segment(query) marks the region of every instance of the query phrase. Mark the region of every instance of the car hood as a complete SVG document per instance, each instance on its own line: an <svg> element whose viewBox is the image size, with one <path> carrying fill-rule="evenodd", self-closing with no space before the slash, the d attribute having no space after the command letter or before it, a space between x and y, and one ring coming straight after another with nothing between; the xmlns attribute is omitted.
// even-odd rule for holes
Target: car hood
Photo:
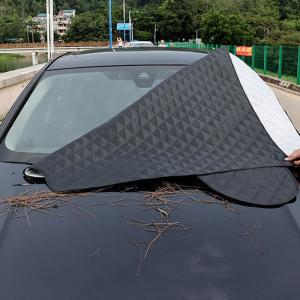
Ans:
<svg viewBox="0 0 300 300"><path fill-rule="evenodd" d="M73 195L63 205L47 210L28 210L13 208L10 215L1 210L0 241L0 287L2 299L170 299L298 299L300 292L298 280L300 273L300 236L299 232L300 210L299 202L272 209L249 207L220 202L213 197L200 192L190 192L185 190L170 195L169 211L169 223L173 224L159 235L157 229L153 224L163 220L166 209L153 209L150 199L145 206L145 192L103 192ZM27 165L19 164L1 163L1 188L2 198L24 195L47 189L46 185L30 185L23 178L22 172Z"/></svg>

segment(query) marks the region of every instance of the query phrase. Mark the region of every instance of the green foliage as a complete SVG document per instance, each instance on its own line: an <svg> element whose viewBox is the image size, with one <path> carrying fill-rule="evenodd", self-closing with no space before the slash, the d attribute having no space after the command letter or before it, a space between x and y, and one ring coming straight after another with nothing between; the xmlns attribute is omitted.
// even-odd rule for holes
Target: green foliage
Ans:
<svg viewBox="0 0 300 300"><path fill-rule="evenodd" d="M106 20L103 15L99 13L95 13L87 12L88 13L83 13L76 17L73 21L70 27L67 32L65 39L67 41L91 41L106 40L107 36L106 27L107 27Z"/></svg>
<svg viewBox="0 0 300 300"><path fill-rule="evenodd" d="M203 39L204 43L222 44L237 45L251 44L253 40L253 31L252 29L241 15L235 14L225 14L219 11L211 11L204 15L201 24L201 35Z"/></svg>
<svg viewBox="0 0 300 300"><path fill-rule="evenodd" d="M157 36L162 39L177 41L187 40L195 37L197 32L204 42L228 44L262 44L266 43L275 44L281 43L288 44L299 44L300 26L300 0L162 0L126 0L126 9L128 21L128 11L131 10L136 39L145 40L153 39L155 23L158 29ZM107 39L107 0L54 0L56 12L62 9L76 9L77 15L68 33L66 40L92 40ZM27 38L26 32L25 21L29 16L34 16L38 13L45 12L45 0L0 0L0 40L12 38ZM113 0L113 14L114 36L118 34L115 29L116 23L123 21L122 0Z"/></svg>
<svg viewBox="0 0 300 300"><path fill-rule="evenodd" d="M25 34L25 23L21 18L16 15L11 15L13 16L8 16L0 17L0 42L3 42L18 38L24 38Z"/></svg>
<svg viewBox="0 0 300 300"><path fill-rule="evenodd" d="M249 27L253 30L254 34L253 33L254 37L253 43L257 44L261 44L262 42L266 40L275 41L279 38L281 34L280 29L280 25L278 21L277 21L273 18L269 16L249 16L245 19Z"/></svg>
<svg viewBox="0 0 300 300"><path fill-rule="evenodd" d="M140 40L146 41L148 40L152 40L153 34L151 32L145 31L136 30L135 33L135 39Z"/></svg>
<svg viewBox="0 0 300 300"><path fill-rule="evenodd" d="M192 38L194 34L193 17L193 13L191 9L191 0L165 0L159 8L159 13L158 18L159 20L158 27L162 38L168 40L173 40L173 41L185 39Z"/></svg>
<svg viewBox="0 0 300 300"><path fill-rule="evenodd" d="M153 32L155 22L157 22L157 11L152 9L153 8L149 7L141 10L134 10L132 13L132 20L135 25L136 29L143 31Z"/></svg>

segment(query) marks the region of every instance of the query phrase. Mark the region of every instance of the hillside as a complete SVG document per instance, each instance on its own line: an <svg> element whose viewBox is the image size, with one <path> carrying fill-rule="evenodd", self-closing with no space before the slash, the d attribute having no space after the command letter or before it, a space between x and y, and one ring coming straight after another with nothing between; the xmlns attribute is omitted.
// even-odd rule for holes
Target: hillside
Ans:
<svg viewBox="0 0 300 300"><path fill-rule="evenodd" d="M195 3L199 6L214 6L226 9L230 7L234 7L245 12L248 10L250 11L254 9L266 8L269 10L277 11L281 19L300 16L300 0L268 0L270 1L262 0L189 0L190 4ZM46 0L1 0L0 5L0 15L4 16L5 15L17 14L22 17L31 16L41 12L45 11L45 4ZM55 10L70 8L75 9L79 13L98 10L99 8L107 5L107 0L54 0ZM131 8L138 7L142 7L146 5L158 5L164 2L169 2L169 0L126 0L126 4ZM113 0L113 4L117 6L122 3L122 0Z"/></svg>
<svg viewBox="0 0 300 300"><path fill-rule="evenodd" d="M135 25L135 37L139 39L152 39L155 25L158 29L157 37L172 41L195 38L196 34L206 43L234 44L300 44L300 0L126 0L126 8L132 12L132 18ZM54 0L56 12L61 9L76 9L77 15L66 39L71 40L107 40L107 0ZM45 0L0 0L0 41L16 37L26 39L26 24L25 20L29 17L45 11ZM122 20L122 0L113 0L113 22L115 23Z"/></svg>
<svg viewBox="0 0 300 300"><path fill-rule="evenodd" d="M11 15L16 14L21 17L32 16L45 11L45 4L46 0L1 0L0 5L0 16ZM106 5L107 5L107 0L54 0L55 11L62 9L68 9L66 8L75 9L79 13L94 11ZM157 0L127 0L126 2L128 6L132 7L142 7L150 3L153 4L158 4L163 1ZM118 6L117 5L122 3L122 0L113 0L114 5Z"/></svg>

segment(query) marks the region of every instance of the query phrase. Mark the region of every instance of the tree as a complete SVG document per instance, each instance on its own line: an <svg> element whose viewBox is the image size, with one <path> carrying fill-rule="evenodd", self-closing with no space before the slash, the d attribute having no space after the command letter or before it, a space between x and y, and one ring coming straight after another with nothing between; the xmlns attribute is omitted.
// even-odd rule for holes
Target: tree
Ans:
<svg viewBox="0 0 300 300"><path fill-rule="evenodd" d="M193 7L194 9L193 3L189 0L165 0L159 8L158 12L159 12L158 18L159 18L158 26L161 37L168 40L177 40L188 39L193 37L196 30L194 26Z"/></svg>
<svg viewBox="0 0 300 300"><path fill-rule="evenodd" d="M127 21L128 19L128 10L131 9L134 26L134 37L141 40L148 40L153 38L155 23L158 29L157 36L166 40L178 40L194 38L198 30L198 36L202 37L203 41L214 43L235 43L242 44L254 42L259 44L264 43L270 43L289 42L288 36L292 45L299 41L300 19L300 0L163 0L126 0ZM60 9L76 9L76 17L66 38L70 40L92 40L107 39L107 0L54 0L56 14ZM38 13L45 12L45 0L0 0L0 40L23 37L26 41L26 28L24 23L29 15L34 16ZM123 21L122 0L113 0L113 27L116 37L116 23Z"/></svg>
<svg viewBox="0 0 300 300"><path fill-rule="evenodd" d="M7 41L11 39L20 39L25 37L25 23L19 16L15 15L11 16L8 16L0 17L0 41L5 42L3 41Z"/></svg>
<svg viewBox="0 0 300 300"><path fill-rule="evenodd" d="M247 23L242 16L234 14L226 15L219 11L211 11L204 15L202 19L200 31L203 42L207 43L222 44L232 44L230 45L239 44L243 45L247 44L251 44L253 40L253 33L249 27Z"/></svg>
<svg viewBox="0 0 300 300"><path fill-rule="evenodd" d="M279 10L280 20L285 20L287 18L286 7L286 0L279 0Z"/></svg>
<svg viewBox="0 0 300 300"><path fill-rule="evenodd" d="M134 24L134 38L140 40L153 40L155 24L157 21L157 11L154 7L150 6L148 6L143 9L139 10L133 10L132 13L132 20Z"/></svg>
<svg viewBox="0 0 300 300"><path fill-rule="evenodd" d="M27 36L25 40L28 42L32 42L32 43L36 42L40 42L41 38L39 33L38 30L38 24L30 15L25 21L26 26Z"/></svg>
<svg viewBox="0 0 300 300"><path fill-rule="evenodd" d="M92 41L107 40L107 27L106 18L98 12L97 13L87 12L75 17L72 22L67 32L65 39L67 41Z"/></svg>
<svg viewBox="0 0 300 300"><path fill-rule="evenodd" d="M248 26L253 29L254 35L254 39L255 43L260 43L260 41L267 40L277 40L280 36L280 31L279 22L275 19L271 17L254 16L250 16L246 18L246 19Z"/></svg>

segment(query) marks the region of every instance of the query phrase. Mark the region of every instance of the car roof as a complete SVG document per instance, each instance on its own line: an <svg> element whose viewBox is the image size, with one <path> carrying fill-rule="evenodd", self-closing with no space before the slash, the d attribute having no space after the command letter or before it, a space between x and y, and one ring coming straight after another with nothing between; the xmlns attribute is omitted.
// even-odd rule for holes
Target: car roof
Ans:
<svg viewBox="0 0 300 300"><path fill-rule="evenodd" d="M55 60L48 68L48 70L54 70L78 68L93 67L123 66L130 65L130 66L139 65L188 65L202 58L206 55L206 52L197 50L180 50L166 49L152 48L152 50L140 48L139 50L135 49L134 50L126 49L106 49L94 51L88 51L73 53L69 53L62 56Z"/></svg>

